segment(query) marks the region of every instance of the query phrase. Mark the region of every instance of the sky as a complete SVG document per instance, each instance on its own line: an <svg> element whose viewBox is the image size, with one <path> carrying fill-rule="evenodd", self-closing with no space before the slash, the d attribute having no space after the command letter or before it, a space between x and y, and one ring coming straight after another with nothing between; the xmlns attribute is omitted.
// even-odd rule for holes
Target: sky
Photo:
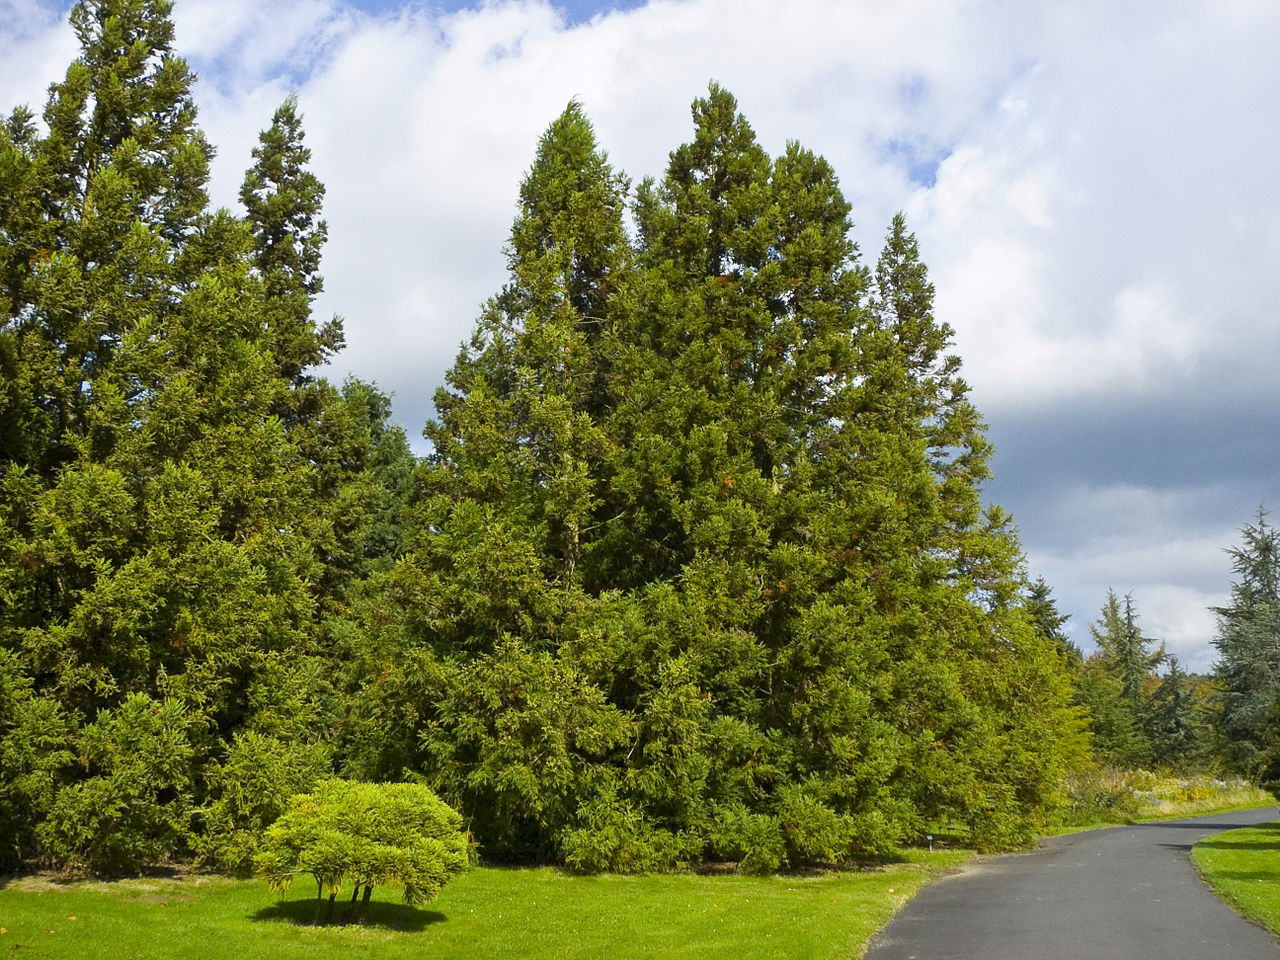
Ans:
<svg viewBox="0 0 1280 960"><path fill-rule="evenodd" d="M662 175L669 152L691 135L689 104L714 80L732 91L770 154L794 139L831 160L853 209L855 239L873 264L894 211L904 210L936 287L936 316L956 329L955 346L997 449L986 497L1014 514L1031 576L1044 576L1081 647L1109 589L1132 596L1145 635L1160 639L1193 671L1212 667L1213 606L1227 601L1232 572L1228 549L1262 506L1280 510L1280 87L1280 5L1271 0L1027 0L730 0L405 2L388 0L176 0L176 47L201 77L195 92L203 128L217 148L211 195L231 208L257 136L288 92L298 93L315 171L327 186L326 288L316 311L344 317L348 345L328 373L369 378L394 395L395 414L419 449L433 394L486 299L500 289L519 181L545 128L572 98L581 101L613 163L636 179ZM25 102L38 109L76 52L63 0L0 0L0 110Z"/></svg>

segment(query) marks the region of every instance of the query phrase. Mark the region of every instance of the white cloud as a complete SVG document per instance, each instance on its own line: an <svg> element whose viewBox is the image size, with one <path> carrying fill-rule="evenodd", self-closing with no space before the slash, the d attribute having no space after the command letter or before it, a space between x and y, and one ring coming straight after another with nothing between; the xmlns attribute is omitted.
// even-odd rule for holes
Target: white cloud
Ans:
<svg viewBox="0 0 1280 960"><path fill-rule="evenodd" d="M581 98L611 159L635 177L661 173L668 152L689 135L688 103L714 78L736 94L767 149L776 154L791 137L829 157L853 206L857 239L872 262L893 211L906 208L937 288L937 315L954 325L979 406L990 420L1036 415L1052 430L1052 412L1070 407L1119 412L1232 397L1243 410L1271 409L1278 398L1273 360L1280 355L1280 185L1280 132L1270 120L1280 96L1280 64L1271 48L1280 30L1280 7L1268 2L975 3L820 0L661 0L572 26L547 2L497 0L451 15L419 3L375 18L336 0L177 0L178 46L201 74L200 116L216 146L214 199L231 205L257 134L288 90L298 88L316 169L328 188L327 290L318 309L346 316L349 348L337 364L397 392L396 410L413 438L430 411L430 395L487 296L504 280L503 248L521 175L545 126L571 98ZM1206 626L1195 605L1226 588L1219 550L1233 540L1237 501L1166 478L1162 484L1098 482L1037 506L1031 527L1056 533L1027 543L1035 572L1043 572L1083 630L1109 585L1138 591L1142 613L1190 652ZM74 52L73 39L36 0L0 0L0 100L39 104ZM1077 444L1081 462L1117 456L1099 439ZM1274 481L1245 500L1279 495Z"/></svg>
<svg viewBox="0 0 1280 960"><path fill-rule="evenodd" d="M35 0L0 0L0 40L0 89L4 95L0 103L0 110L6 116L15 105L26 104L39 116L46 100L48 86L64 76L67 65L76 57L78 49L75 39L62 14Z"/></svg>

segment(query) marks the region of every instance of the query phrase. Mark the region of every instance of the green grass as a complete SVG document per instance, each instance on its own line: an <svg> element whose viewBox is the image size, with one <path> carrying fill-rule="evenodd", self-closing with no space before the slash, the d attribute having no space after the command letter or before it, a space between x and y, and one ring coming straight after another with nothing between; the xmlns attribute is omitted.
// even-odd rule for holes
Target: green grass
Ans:
<svg viewBox="0 0 1280 960"><path fill-rule="evenodd" d="M873 933L927 881L968 858L963 851L911 852L903 862L872 870L771 877L672 875L577 877L552 869L476 869L451 883L437 900L421 908L406 907L388 889L372 904L369 926L309 926L314 906L314 885L301 880L284 901L272 896L263 883L213 877L62 883L39 877L10 880L0 890L0 951L20 946L23 957L185 958L251 960L285 958L523 958L650 960L657 958L851 958L860 955Z"/></svg>
<svg viewBox="0 0 1280 960"><path fill-rule="evenodd" d="M1255 827L1239 829L1216 834L1202 841L1193 848L1192 857L1203 877L1221 897L1245 916L1263 924L1280 935L1280 822Z"/></svg>

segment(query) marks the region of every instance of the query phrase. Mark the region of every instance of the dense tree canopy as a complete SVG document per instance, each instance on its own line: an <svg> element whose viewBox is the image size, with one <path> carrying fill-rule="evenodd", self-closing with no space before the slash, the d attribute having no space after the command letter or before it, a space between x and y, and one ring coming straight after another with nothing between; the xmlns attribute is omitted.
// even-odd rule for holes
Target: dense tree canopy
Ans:
<svg viewBox="0 0 1280 960"><path fill-rule="evenodd" d="M582 868L634 869L715 856L767 870L784 861L837 860L882 850L942 822L963 821L982 845L1027 839L1053 804L1068 713L1061 657L1024 611L1019 553L1003 513L981 510L979 488L990 450L948 347L952 331L932 318L932 290L904 220L896 218L874 275L860 264L836 177L827 163L797 145L770 159L728 93L715 86L693 105L694 139L673 152L665 178L642 183L630 205L639 233L626 237L627 183L607 162L579 105L571 104L545 135L524 183L508 256L512 280L487 306L440 394L401 562L373 595L363 651L377 694L359 693L351 772L370 777L417 772L467 814L485 850L506 855L558 856Z"/></svg>
<svg viewBox="0 0 1280 960"><path fill-rule="evenodd" d="M1177 658L1165 652L1164 644L1142 634L1135 605L1131 594L1121 599L1109 589L1098 618L1089 630L1099 650L1088 658L1074 660L1075 700L1083 709L1089 728L1093 758L1100 763L1123 768L1158 768L1186 773L1201 773L1218 768L1211 736L1210 701L1215 692L1211 678L1186 674ZM1167 668L1162 676L1156 673L1161 666Z"/></svg>
<svg viewBox="0 0 1280 960"><path fill-rule="evenodd" d="M421 782L462 811L485 856L558 859L578 869L646 869L717 857L751 870L864 856L957 824L984 848L1026 842L1051 814L1076 733L1060 625L1043 585L1028 585L1010 518L981 500L991 452L913 236L899 215L873 268L850 240L850 210L829 163L795 143L771 158L728 92L715 85L693 104L691 140L671 152L665 175L636 187L610 164L576 102L549 126L523 182L507 255L510 281L487 303L438 396L429 457L415 461L382 393L366 382L327 383L316 368L342 345L342 322L312 317L326 228L295 99L286 99L261 137L241 189L242 214L207 207L208 148L195 122L191 73L171 49L170 4L161 0L89 0L72 11L82 54L53 88L41 123L20 107L0 127L0 858L123 870L177 854L244 869L289 801L329 777Z"/></svg>
<svg viewBox="0 0 1280 960"><path fill-rule="evenodd" d="M76 5L72 17L83 52L51 92L41 132L24 109L13 112L0 143L4 201L0 222L7 304L0 330L0 387L6 425L0 457L0 638L16 673L3 726L6 789L23 814L8 825L3 856L79 860L105 868L128 867L189 848L193 821L211 803L205 831L258 825L278 809L232 814L227 804L245 749L280 755L278 794L286 795L328 767L328 731L303 719L322 682L306 662L318 652L325 586L365 571L367 550L380 550L386 494L364 492L388 413L384 399L358 384L341 393L302 376L339 337L336 325L317 332L309 322L309 296L316 288L315 178L300 170L299 132L290 102L278 114L246 182L246 195L260 201L244 219L208 209L204 189L209 149L195 125L190 72L172 52L168 2L104 0ZM164 742L163 768L139 769L137 736ZM131 834L116 841L95 825L98 817Z"/></svg>

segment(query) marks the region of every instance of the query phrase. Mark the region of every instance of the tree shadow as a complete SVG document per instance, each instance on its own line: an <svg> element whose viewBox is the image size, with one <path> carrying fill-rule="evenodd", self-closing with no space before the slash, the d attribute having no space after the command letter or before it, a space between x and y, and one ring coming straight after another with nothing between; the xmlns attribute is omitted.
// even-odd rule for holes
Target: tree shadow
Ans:
<svg viewBox="0 0 1280 960"><path fill-rule="evenodd" d="M410 932L419 932L434 924L446 921L447 916L437 911L425 910L404 904L374 901L368 905L368 917L363 925L367 927ZM249 915L248 919L257 922L282 922L302 926L312 926L316 911L315 899L306 899L280 900ZM320 926L337 927L345 925L360 926L358 922L347 922L348 904L340 899L335 905L333 921L326 922L324 916L328 904L322 907Z"/></svg>
<svg viewBox="0 0 1280 960"><path fill-rule="evenodd" d="M1207 826L1202 820L1198 822L1193 820L1163 821L1153 821L1131 824L1132 827L1149 830L1166 829L1210 830L1215 833L1235 829L1256 829L1261 830L1276 829L1280 824L1270 823L1263 824L1244 822L1217 822Z"/></svg>
<svg viewBox="0 0 1280 960"><path fill-rule="evenodd" d="M1251 841L1245 842L1231 839L1217 840L1210 838L1199 842L1198 847L1206 848L1225 849L1229 850L1274 851L1280 850L1280 838L1273 841Z"/></svg>
<svg viewBox="0 0 1280 960"><path fill-rule="evenodd" d="M1273 871L1219 871L1215 870L1212 877L1216 880L1265 881L1275 883L1277 879L1277 873Z"/></svg>

